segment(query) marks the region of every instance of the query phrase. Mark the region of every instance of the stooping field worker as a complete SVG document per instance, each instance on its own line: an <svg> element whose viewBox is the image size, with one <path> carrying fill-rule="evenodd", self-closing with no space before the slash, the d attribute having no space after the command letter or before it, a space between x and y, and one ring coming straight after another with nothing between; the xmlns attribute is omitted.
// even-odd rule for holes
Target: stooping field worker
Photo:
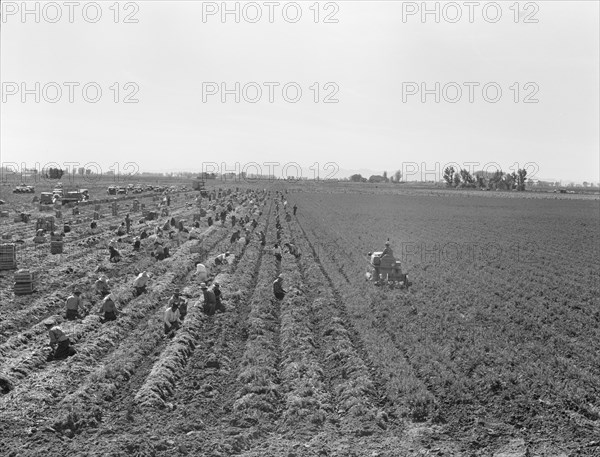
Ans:
<svg viewBox="0 0 600 457"><path fill-rule="evenodd" d="M200 287L203 293L204 300L203 307L203 311L206 315L211 316L215 314L216 306L216 300L215 293L207 287L206 283L200 283Z"/></svg>
<svg viewBox="0 0 600 457"><path fill-rule="evenodd" d="M177 301L173 301L165 310L164 315L164 334L168 336L173 336L175 331L181 327L180 315Z"/></svg>
<svg viewBox="0 0 600 457"><path fill-rule="evenodd" d="M196 264L196 275L198 280L202 283L202 282L206 282L208 280L209 270L205 265L199 262L197 263Z"/></svg>
<svg viewBox="0 0 600 457"><path fill-rule="evenodd" d="M101 275L96 281L94 285L96 291L99 296L104 297L110 293L110 288L108 283L108 279L105 275Z"/></svg>
<svg viewBox="0 0 600 457"><path fill-rule="evenodd" d="M79 314L79 306L82 304L81 293L78 289L73 294L67 298L66 303L66 319L70 320L74 320L80 317Z"/></svg>
<svg viewBox="0 0 600 457"><path fill-rule="evenodd" d="M230 255L230 251L226 251L225 253L220 254L216 257L214 261L215 265L221 265L227 262L227 257L231 256Z"/></svg>
<svg viewBox="0 0 600 457"><path fill-rule="evenodd" d="M138 275L134 281L133 285L135 290L134 289L134 294L136 297L139 296L147 291L147 286L150 276L147 271L143 271Z"/></svg>
<svg viewBox="0 0 600 457"><path fill-rule="evenodd" d="M109 251L110 255L109 262L111 262L115 263L121 260L121 256L119 251L113 245L109 245Z"/></svg>
<svg viewBox="0 0 600 457"><path fill-rule="evenodd" d="M283 284L284 278L282 274L279 274L277 278L274 280L273 285L273 291L274 295L277 300L283 300L284 297L287 292L283 289Z"/></svg>
<svg viewBox="0 0 600 457"><path fill-rule="evenodd" d="M175 288L173 294L168 301L168 306L171 307L173 303L176 303L179 313L179 318L182 322L187 314L187 302L182 296L181 298L181 293L179 288Z"/></svg>
<svg viewBox="0 0 600 457"><path fill-rule="evenodd" d="M104 323L109 321L113 321L117 319L117 309L114 298L112 293L105 296L101 304L100 312L105 314L102 319L101 317L101 322Z"/></svg>
<svg viewBox="0 0 600 457"><path fill-rule="evenodd" d="M162 261L160 260L164 260L165 256L165 250L163 246L160 242L156 241L154 243L154 249L150 256L154 257L157 260Z"/></svg>
<svg viewBox="0 0 600 457"><path fill-rule="evenodd" d="M48 331L49 337L49 345L52 351L48 356L48 360L58 360L65 359L75 354L76 353L75 349L71 347L70 339L66 335L59 325L57 325L54 319L50 318L44 321L44 324Z"/></svg>

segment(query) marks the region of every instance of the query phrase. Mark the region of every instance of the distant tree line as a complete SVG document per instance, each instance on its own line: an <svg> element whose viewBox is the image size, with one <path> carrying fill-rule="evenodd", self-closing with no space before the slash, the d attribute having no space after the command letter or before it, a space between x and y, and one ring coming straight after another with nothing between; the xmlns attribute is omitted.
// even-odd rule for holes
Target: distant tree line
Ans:
<svg viewBox="0 0 600 457"><path fill-rule="evenodd" d="M497 171L493 173L477 172L473 175L467 170L463 169L457 170L454 167L450 166L444 170L443 176L443 180L448 187L459 188L474 188L496 190L511 190L524 191L527 183L527 171L524 169L520 169L516 172L508 173ZM371 175L368 179L359 174L355 174L349 177L349 181L354 182L384 183L393 182L399 183L402 179L402 173L398 169L390 179L386 170L380 175Z"/></svg>
<svg viewBox="0 0 600 457"><path fill-rule="evenodd" d="M487 174L483 172L477 172L474 177L468 170L463 169L456 171L451 165L444 170L443 178L447 187L462 188L475 188L497 190L510 190L525 191L526 183L527 170L519 168L517 172L505 173L501 171L497 171L492 174Z"/></svg>
<svg viewBox="0 0 600 457"><path fill-rule="evenodd" d="M48 179L61 179L65 171L59 168L48 168L44 174L44 177Z"/></svg>

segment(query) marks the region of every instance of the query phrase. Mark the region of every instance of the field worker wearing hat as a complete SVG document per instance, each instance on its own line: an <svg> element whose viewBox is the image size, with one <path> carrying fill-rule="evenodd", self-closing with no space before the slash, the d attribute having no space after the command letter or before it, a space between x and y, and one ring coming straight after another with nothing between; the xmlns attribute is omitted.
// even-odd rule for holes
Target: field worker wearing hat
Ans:
<svg viewBox="0 0 600 457"><path fill-rule="evenodd" d="M113 321L117 319L116 312L117 314L117 310L113 295L109 293L103 300L101 305L100 312L104 312L104 316L101 320L103 323L109 321Z"/></svg>
<svg viewBox="0 0 600 457"><path fill-rule="evenodd" d="M177 302L173 301L165 310L164 317L164 331L165 335L169 335L176 330L181 327L180 315Z"/></svg>
<svg viewBox="0 0 600 457"><path fill-rule="evenodd" d="M213 284L212 291L215 297L216 306L215 307L216 312L225 312L226 310L224 305L222 302L222 292L219 284L216 280Z"/></svg>
<svg viewBox="0 0 600 457"><path fill-rule="evenodd" d="M203 308L203 312L207 315L211 316L215 314L216 304L216 299L215 294L211 289L210 291L205 283L201 283L200 287L203 293L204 299Z"/></svg>
<svg viewBox="0 0 600 457"><path fill-rule="evenodd" d="M73 295L69 296L66 301L66 319L70 320L74 320L80 317L79 314L79 306L81 305L82 301L80 297L81 293L80 291L76 290Z"/></svg>
<svg viewBox="0 0 600 457"><path fill-rule="evenodd" d="M138 275L134 281L133 285L135 289L134 295L137 297L146 292L148 290L146 289L149 279L149 275L145 270Z"/></svg>
<svg viewBox="0 0 600 457"><path fill-rule="evenodd" d="M179 288L175 288L173 294L168 301L168 305L170 308L173 303L176 303L179 311L180 320L183 321L187 313L187 303L185 299L181 297Z"/></svg>
<svg viewBox="0 0 600 457"><path fill-rule="evenodd" d="M154 244L154 250L152 253L152 257L153 257L157 260L163 260L165 257L165 251L163 246L157 241L155 241Z"/></svg>
<svg viewBox="0 0 600 457"><path fill-rule="evenodd" d="M97 293L102 297L104 297L110 293L110 289L108 283L108 278L104 275L103 275L99 277L94 286Z"/></svg>
<svg viewBox="0 0 600 457"><path fill-rule="evenodd" d="M225 251L227 252L221 254L216 257L214 262L216 265L220 265L226 262L227 259L225 258L227 257L231 254L230 253L229 251Z"/></svg>
<svg viewBox="0 0 600 457"><path fill-rule="evenodd" d="M283 281L284 279L282 274L280 274L275 280L273 283L273 291L274 295L277 300L283 300L284 297L287 292L283 289Z"/></svg>
<svg viewBox="0 0 600 457"><path fill-rule="evenodd" d="M48 356L48 360L56 359L57 360L64 359L75 354L76 352L70 345L70 340L52 318L45 320L44 323L45 327L47 328L50 340L49 345L53 352Z"/></svg>
<svg viewBox="0 0 600 457"><path fill-rule="evenodd" d="M135 251L139 251L141 246L141 242L140 237L136 236L133 240L133 250Z"/></svg>
<svg viewBox="0 0 600 457"><path fill-rule="evenodd" d="M110 252L109 262L111 262L115 263L120 261L121 260L121 256L119 251L115 248L113 246L109 246L109 254Z"/></svg>

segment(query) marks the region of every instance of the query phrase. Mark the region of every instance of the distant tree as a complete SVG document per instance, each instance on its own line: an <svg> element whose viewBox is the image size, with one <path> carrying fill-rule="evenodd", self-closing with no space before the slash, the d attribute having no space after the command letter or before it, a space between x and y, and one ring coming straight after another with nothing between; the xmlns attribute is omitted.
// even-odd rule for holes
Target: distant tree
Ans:
<svg viewBox="0 0 600 457"><path fill-rule="evenodd" d="M51 179L61 179L64 173L64 170L57 168L49 168L45 174L45 177Z"/></svg>
<svg viewBox="0 0 600 457"><path fill-rule="evenodd" d="M461 169L459 174L462 187L474 187L475 181L474 179L468 170L462 169Z"/></svg>
<svg viewBox="0 0 600 457"><path fill-rule="evenodd" d="M386 178L384 176L378 175L371 175L368 180L371 183L379 183L386 182Z"/></svg>
<svg viewBox="0 0 600 457"><path fill-rule="evenodd" d="M519 169L517 173L516 180L516 187L517 191L525 191L526 183L526 179L527 173L526 169Z"/></svg>
<svg viewBox="0 0 600 457"><path fill-rule="evenodd" d="M444 170L443 178L445 181L447 186L450 187L453 185L453 181L455 172L454 168L451 165Z"/></svg>
<svg viewBox="0 0 600 457"><path fill-rule="evenodd" d="M352 182L363 182L364 179L361 174L353 174L355 175L351 175L349 179Z"/></svg>
<svg viewBox="0 0 600 457"><path fill-rule="evenodd" d="M388 175L387 171L383 171L382 177L384 178L385 182L386 182L390 181L388 179Z"/></svg>
<svg viewBox="0 0 600 457"><path fill-rule="evenodd" d="M476 187L478 188L482 188L486 187L486 184L485 179L482 175L478 174L477 176L476 174Z"/></svg>
<svg viewBox="0 0 600 457"><path fill-rule="evenodd" d="M401 181L402 177L402 172L399 170L394 173L394 181L398 183L399 182Z"/></svg>
<svg viewBox="0 0 600 457"><path fill-rule="evenodd" d="M458 187L459 186L461 182L461 178L459 173L457 172L456 172L453 177L453 185L454 187Z"/></svg>
<svg viewBox="0 0 600 457"><path fill-rule="evenodd" d="M589 184L587 181L585 181L582 183L584 188L587 188Z"/></svg>

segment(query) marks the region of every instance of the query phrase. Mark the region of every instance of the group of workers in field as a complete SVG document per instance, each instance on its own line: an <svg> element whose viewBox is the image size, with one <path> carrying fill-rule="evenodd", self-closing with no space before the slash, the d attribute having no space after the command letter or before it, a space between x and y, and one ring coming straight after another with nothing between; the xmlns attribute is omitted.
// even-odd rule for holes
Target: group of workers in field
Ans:
<svg viewBox="0 0 600 457"><path fill-rule="evenodd" d="M221 290L218 281L213 281L211 287L207 285L211 267L197 261L196 266L196 274L203 300L201 309L204 314L211 316L226 311ZM250 214L234 214L234 205L232 201L228 202L225 207L226 214L231 213L230 219L233 227L239 224L243 229L248 244L251 237L250 228L255 229L258 225L256 218L250 215L261 216L260 203L266 204L268 194L266 190L262 193L249 192L247 196L236 200L251 208ZM163 313L164 335L171 338L182 325L188 312L188 301L181 293L180 288L175 288ZM117 320L119 314L116 295L112 291L107 275L100 275L94 284L93 292L101 299L98 311L101 315L100 321L104 323ZM70 341L55 319L51 318L43 322L48 330L52 352L48 359L63 359L76 353ZM159 227L154 234L149 235L145 230L133 239L134 249L139 251L142 239L151 237L156 240L151 255L158 260L164 258L165 250L159 240L163 234ZM80 312L83 302L81 291L76 289L66 300L66 320L73 320L81 318ZM148 288L152 275L146 271L141 271L134 280L132 293L133 297L138 297L148 292ZM284 277L280 273L273 283L273 293L276 300L283 300L287 292L283 288ZM227 250L214 258L214 267L228 263L235 257ZM300 254L296 246L291 241L282 244L291 254L298 258ZM273 251L278 262L281 262L282 250L280 243L276 243ZM257 234L262 247L266 246L266 236L263 230ZM279 203L276 199L277 222L278 230L280 233L282 229L279 219ZM128 214L124 224L126 234L132 225ZM117 251L114 239L108 246ZM287 206L287 201L282 197L284 211ZM221 205L213 205L215 211L220 209ZM298 207L294 205L294 215ZM113 256L111 251L111 262Z"/></svg>

